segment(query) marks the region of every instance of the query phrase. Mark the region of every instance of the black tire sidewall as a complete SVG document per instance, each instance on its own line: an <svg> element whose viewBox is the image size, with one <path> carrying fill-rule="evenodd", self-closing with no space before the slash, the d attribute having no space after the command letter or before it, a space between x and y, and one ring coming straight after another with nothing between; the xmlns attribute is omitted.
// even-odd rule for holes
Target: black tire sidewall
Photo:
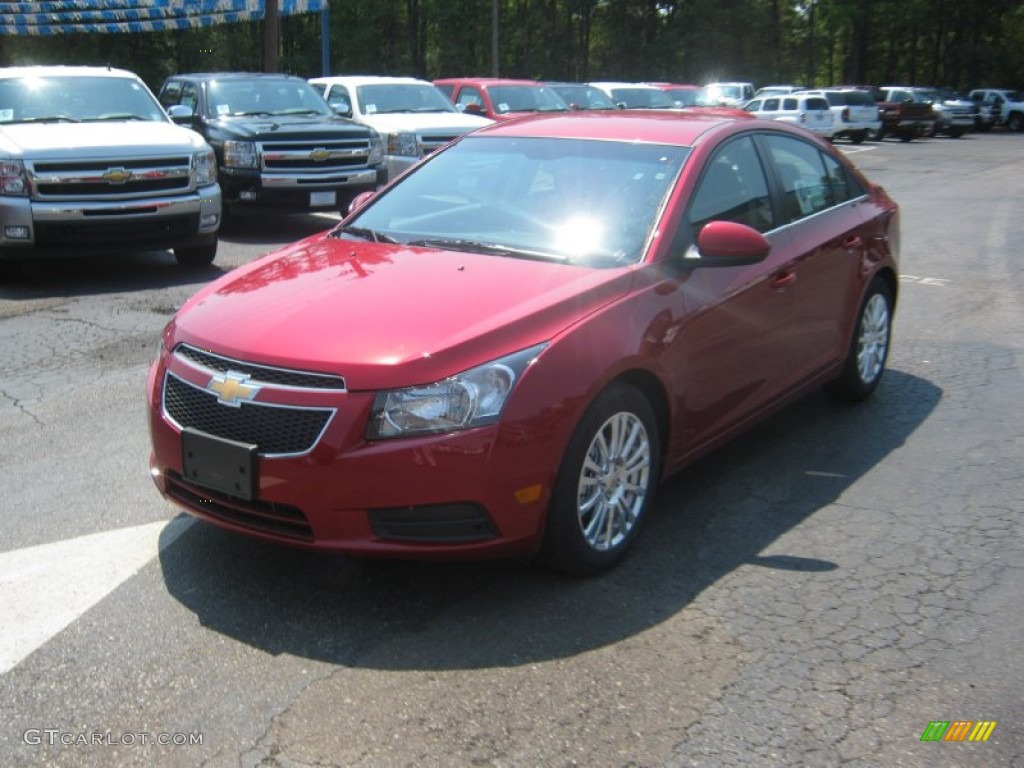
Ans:
<svg viewBox="0 0 1024 768"><path fill-rule="evenodd" d="M881 277L874 277L859 307L852 337L849 344L845 364L841 375L829 385L829 391L840 398L853 402L858 402L869 397L877 387L884 374L891 346L893 315L893 292L888 283ZM886 302L888 319L885 354L879 372L871 382L866 382L861 378L858 363L859 340L863 329L866 308L875 295L882 295Z"/></svg>

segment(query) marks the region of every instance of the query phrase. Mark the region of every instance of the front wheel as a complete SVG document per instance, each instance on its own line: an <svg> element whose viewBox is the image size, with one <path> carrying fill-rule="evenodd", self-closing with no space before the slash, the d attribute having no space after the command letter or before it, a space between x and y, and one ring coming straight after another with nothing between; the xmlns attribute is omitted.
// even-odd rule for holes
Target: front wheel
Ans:
<svg viewBox="0 0 1024 768"><path fill-rule="evenodd" d="M856 328L847 356L844 368L839 377L828 385L828 390L837 397L853 402L861 401L869 397L877 386L883 375L890 345L893 302L892 288L882 278L876 277L870 285L866 296L861 306Z"/></svg>
<svg viewBox="0 0 1024 768"><path fill-rule="evenodd" d="M570 441L556 479L549 508L541 560L554 568L576 575L591 575L608 569L622 559L633 542L652 503L660 476L660 437L653 409L647 398L632 386L619 383L611 386L599 395L585 413Z"/></svg>
<svg viewBox="0 0 1024 768"><path fill-rule="evenodd" d="M1012 113L1007 120L1007 127L1010 131L1017 132L1024 130L1024 115L1017 113Z"/></svg>

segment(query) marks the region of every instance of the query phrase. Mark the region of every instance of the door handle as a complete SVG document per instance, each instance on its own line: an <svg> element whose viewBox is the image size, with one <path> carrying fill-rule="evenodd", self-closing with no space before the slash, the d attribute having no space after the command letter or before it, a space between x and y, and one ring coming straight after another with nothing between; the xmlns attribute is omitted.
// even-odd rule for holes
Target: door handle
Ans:
<svg viewBox="0 0 1024 768"><path fill-rule="evenodd" d="M772 280L771 285L774 290L782 291L791 286L796 282L797 276L795 272L790 271L777 276Z"/></svg>
<svg viewBox="0 0 1024 768"><path fill-rule="evenodd" d="M864 243L862 238L858 235L854 235L847 238L843 241L843 248L848 251L857 250L863 248Z"/></svg>

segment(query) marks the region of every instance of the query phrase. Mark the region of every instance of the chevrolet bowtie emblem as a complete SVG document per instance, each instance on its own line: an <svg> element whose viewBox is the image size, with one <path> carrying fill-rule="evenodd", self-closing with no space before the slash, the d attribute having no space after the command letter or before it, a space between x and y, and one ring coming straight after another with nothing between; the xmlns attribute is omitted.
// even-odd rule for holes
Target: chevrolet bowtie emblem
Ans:
<svg viewBox="0 0 1024 768"><path fill-rule="evenodd" d="M316 148L310 154L310 159L316 162L322 162L328 159L332 155L327 149L321 148Z"/></svg>
<svg viewBox="0 0 1024 768"><path fill-rule="evenodd" d="M103 174L101 178L105 181L112 184L121 184L131 179L133 175L132 172L122 168L111 168Z"/></svg>
<svg viewBox="0 0 1024 768"><path fill-rule="evenodd" d="M206 386L206 390L218 395L218 402L225 405L238 408L243 401L249 401L253 400L261 387L245 383L251 378L246 374L241 374L233 371L229 371L224 374L214 374Z"/></svg>

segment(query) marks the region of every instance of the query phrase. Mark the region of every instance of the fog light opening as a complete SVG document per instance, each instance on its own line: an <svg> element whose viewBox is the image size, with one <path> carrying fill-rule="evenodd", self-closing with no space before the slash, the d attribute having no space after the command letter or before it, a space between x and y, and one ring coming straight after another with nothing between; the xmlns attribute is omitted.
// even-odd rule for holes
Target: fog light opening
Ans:
<svg viewBox="0 0 1024 768"><path fill-rule="evenodd" d="M31 239L31 230L29 226L15 225L6 225L4 228L4 234L5 238L15 240L27 240Z"/></svg>

